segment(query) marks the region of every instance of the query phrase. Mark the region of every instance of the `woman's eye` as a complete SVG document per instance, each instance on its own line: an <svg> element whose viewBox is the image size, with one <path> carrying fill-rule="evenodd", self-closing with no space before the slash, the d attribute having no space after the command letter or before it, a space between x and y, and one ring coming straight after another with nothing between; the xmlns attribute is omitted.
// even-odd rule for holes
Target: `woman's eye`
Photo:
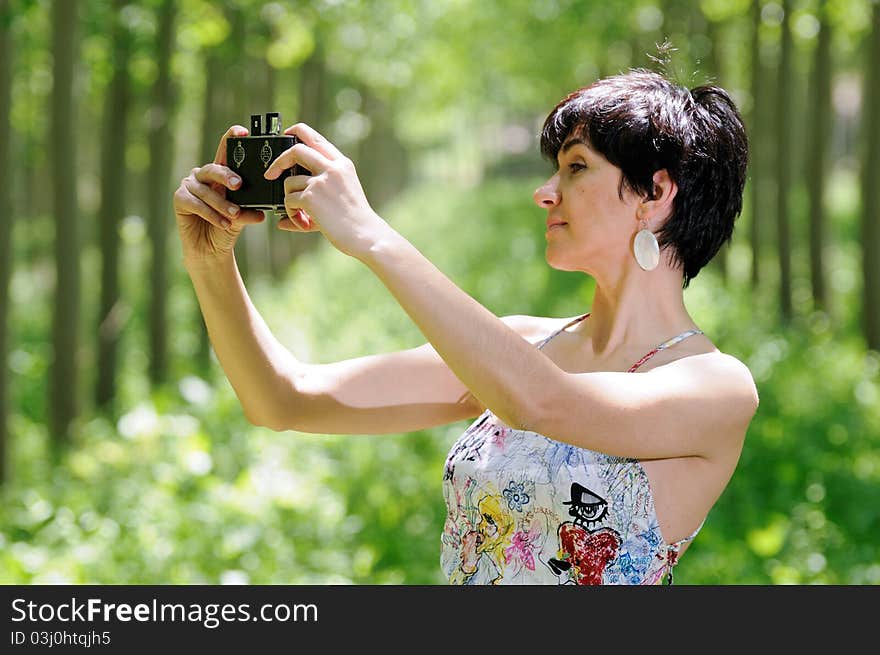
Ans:
<svg viewBox="0 0 880 655"><path fill-rule="evenodd" d="M571 162L568 167L571 173L576 173L583 169L587 168L583 163L577 162Z"/></svg>

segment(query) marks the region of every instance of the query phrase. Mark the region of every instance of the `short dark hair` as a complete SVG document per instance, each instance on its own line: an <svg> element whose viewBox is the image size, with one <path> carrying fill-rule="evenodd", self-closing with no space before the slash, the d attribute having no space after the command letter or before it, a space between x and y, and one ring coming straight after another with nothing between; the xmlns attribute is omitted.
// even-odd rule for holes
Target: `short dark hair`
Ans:
<svg viewBox="0 0 880 655"><path fill-rule="evenodd" d="M672 214L656 235L661 248L673 246L673 261L684 270L684 288L732 236L736 217L741 213L748 158L748 141L741 117L730 95L719 86L707 85L691 89L675 84L659 73L644 69L633 69L626 73L604 78L563 98L544 121L540 142L542 154L557 166L557 154L570 136L586 139L591 147L623 172L619 192L622 199L624 187L643 197L653 198L653 173L664 168L678 187Z"/></svg>

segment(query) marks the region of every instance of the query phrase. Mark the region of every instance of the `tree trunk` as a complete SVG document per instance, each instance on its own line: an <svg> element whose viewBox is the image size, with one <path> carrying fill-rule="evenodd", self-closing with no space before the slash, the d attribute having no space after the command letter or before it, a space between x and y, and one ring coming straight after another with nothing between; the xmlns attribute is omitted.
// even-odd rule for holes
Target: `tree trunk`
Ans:
<svg viewBox="0 0 880 655"><path fill-rule="evenodd" d="M807 174L807 188L809 196L810 216L810 269L812 293L815 309L828 310L827 288L825 281L824 250L826 246L825 213L823 203L825 189L827 153L831 130L831 35L827 14L827 1L822 0L819 10L820 26L814 54L814 76L812 94L813 115L807 133L810 151L806 158Z"/></svg>
<svg viewBox="0 0 880 655"><path fill-rule="evenodd" d="M406 152L394 129L393 110L389 105L366 86L361 86L360 90L363 100L362 112L369 118L370 130L358 149L359 155L356 162L365 192L371 205L379 210L388 202L395 197L403 185L406 172Z"/></svg>
<svg viewBox="0 0 880 655"><path fill-rule="evenodd" d="M861 227L864 301L863 327L868 349L880 350L880 259L877 255L880 250L880 4L874 2L868 51L869 57L865 70L865 100L863 112L864 122L865 155L861 182L863 201L863 211Z"/></svg>
<svg viewBox="0 0 880 655"><path fill-rule="evenodd" d="M95 394L96 405L100 408L112 410L116 394L116 382L117 360L120 337L126 318L125 305L120 296L118 252L120 248L119 225L125 214L127 178L125 164L125 155L130 92L128 68L132 40L121 18L121 11L127 0L114 0L114 10L111 15L111 32L113 73L107 92L102 123L101 204L99 212L99 240L101 256L101 286L97 333L97 376Z"/></svg>
<svg viewBox="0 0 880 655"><path fill-rule="evenodd" d="M50 215L45 192L37 187L41 178L36 161L40 148L34 146L30 133L11 134L12 142L10 147L18 165L13 175L17 178L13 188L12 204L16 209L17 219L25 222L32 221L37 216L46 216ZM34 69L35 52L44 49L32 42L36 39L25 29L19 29L15 36L16 48L15 58L19 70L29 71ZM36 97L31 84L21 84L21 94L16 100L16 105L26 107L28 114L32 115L38 111L45 113L44 99ZM7 5L13 4L7 0ZM45 34L39 37L45 39Z"/></svg>
<svg viewBox="0 0 880 655"><path fill-rule="evenodd" d="M205 53L205 67L206 73L203 97L204 101L203 109L201 141L200 145L201 161L197 164L200 166L213 161L220 135L229 127L223 127L225 112L222 84L224 63L221 58L220 48L214 48ZM198 336L198 345L196 355L196 369L204 378L210 370L210 356L211 348L206 326L199 306L196 303L194 321Z"/></svg>
<svg viewBox="0 0 880 655"><path fill-rule="evenodd" d="M720 26L711 20L705 19L705 31L709 41L708 62L708 73L714 78L711 83L724 87L725 83L722 68L722 59L719 44L721 36ZM725 242L720 248L714 259L714 264L721 276L722 284L726 286L728 282L728 255L730 242Z"/></svg>
<svg viewBox="0 0 880 655"><path fill-rule="evenodd" d="M326 81L327 73L323 50L318 39L314 52L301 64L299 80L299 114L298 121L306 123L323 134L329 124L329 103L327 98L328 92Z"/></svg>
<svg viewBox="0 0 880 655"><path fill-rule="evenodd" d="M77 58L78 0L52 2L52 31L53 81L51 115L52 172L53 209L55 224L54 254L56 265L56 280L52 332L53 355L49 384L49 430L56 458L69 439L71 424L78 412L77 359L79 340L80 268L78 205L74 162L78 161L76 136L79 132L75 116L74 89L74 75Z"/></svg>
<svg viewBox="0 0 880 655"><path fill-rule="evenodd" d="M0 437L0 484L7 480L7 454L9 450L10 421L9 410L9 370L7 364L10 298L10 285L12 265L12 226L14 215L11 195L13 186L8 184L0 184L0 364ZM11 57L14 49L11 45L11 13L8 0L0 0L0 180L10 180L12 175L9 146L11 135L10 113L12 96L11 91Z"/></svg>
<svg viewBox="0 0 880 655"><path fill-rule="evenodd" d="M775 105L776 114L775 118L776 131L777 223L778 252L780 276L779 286L781 318L784 323L790 322L792 315L791 246L788 194L791 186L791 166L790 157L791 149L789 108L792 91L792 68L791 63L793 46L791 30L791 17L792 5L791 0L783 0L782 6L784 14L781 26L781 47L777 73L777 101Z"/></svg>
<svg viewBox="0 0 880 655"><path fill-rule="evenodd" d="M148 213L147 220L151 250L149 330L149 376L151 385L155 387L166 382L168 377L167 307L168 303L168 230L169 222L168 199L171 195L169 177L171 167L173 146L171 126L175 108L175 92L171 75L171 57L173 50L175 31L176 0L164 0L159 10L156 55L158 74L154 95L154 102L149 115L150 164L148 174Z"/></svg>
<svg viewBox="0 0 880 655"><path fill-rule="evenodd" d="M263 47L268 37L263 22L256 17L250 17L247 12L238 10L230 12L230 20L235 22L230 40L230 51L238 54L234 59L230 73L238 82L238 86L244 93L235 94L232 106L237 122L248 121L251 114L258 113L262 115L274 109L266 95L265 69L269 67L265 57L252 55L254 50ZM247 226L241 233L234 249L244 283L270 274L269 249L266 231L267 223Z"/></svg>
<svg viewBox="0 0 880 655"><path fill-rule="evenodd" d="M295 236L281 233L276 228L277 220L270 212L266 212L265 233L268 241L270 274L274 280L279 281L285 276L291 258L290 239L284 237ZM264 95L267 107L275 109L279 72L272 66L265 62L265 80ZM292 123L291 117L282 115L283 122L285 126Z"/></svg>
<svg viewBox="0 0 880 655"><path fill-rule="evenodd" d="M239 7L234 5L226 8L227 18L231 26L231 32L223 50L226 86L230 87L227 92L234 88L244 91L232 94L225 106L235 115L232 122L249 125L249 115L257 113L265 114L262 108L254 106L251 58L247 56L245 47L248 31L248 14ZM242 280L246 285L251 279L252 272L251 241L253 236L249 229L243 229L235 245L235 257ZM228 125L215 135L215 141L225 130Z"/></svg>
<svg viewBox="0 0 880 655"><path fill-rule="evenodd" d="M749 124L750 157L748 181L749 185L751 209L750 217L751 273L751 287L754 292L760 284L761 222L762 218L764 161L762 155L764 148L760 137L764 131L761 127L765 118L764 85L765 79L764 68L761 56L761 40L760 36L762 0L752 0L751 83L752 106L750 111Z"/></svg>

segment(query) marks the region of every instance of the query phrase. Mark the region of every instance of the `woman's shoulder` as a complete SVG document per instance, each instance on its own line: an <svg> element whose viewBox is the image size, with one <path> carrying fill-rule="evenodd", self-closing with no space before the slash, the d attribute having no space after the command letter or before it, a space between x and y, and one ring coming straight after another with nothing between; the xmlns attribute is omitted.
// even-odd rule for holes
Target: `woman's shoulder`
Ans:
<svg viewBox="0 0 880 655"><path fill-rule="evenodd" d="M671 380L677 378L691 380L694 386L706 390L711 389L718 398L736 402L751 416L757 409L759 403L758 390L751 371L745 363L732 354L726 353L716 348L681 357L647 372L660 376L668 376Z"/></svg>
<svg viewBox="0 0 880 655"><path fill-rule="evenodd" d="M755 384L750 370L745 363L732 354L721 351L710 341L706 340L707 345L699 344L695 338L694 348L691 353L681 348L680 355L665 365L675 365L679 367L685 367L702 370L709 374L726 378L730 376Z"/></svg>

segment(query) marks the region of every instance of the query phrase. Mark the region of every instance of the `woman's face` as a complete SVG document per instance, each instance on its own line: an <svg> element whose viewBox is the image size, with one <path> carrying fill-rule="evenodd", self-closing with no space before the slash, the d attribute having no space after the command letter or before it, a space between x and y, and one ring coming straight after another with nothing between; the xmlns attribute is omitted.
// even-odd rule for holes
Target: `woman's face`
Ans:
<svg viewBox="0 0 880 655"><path fill-rule="evenodd" d="M598 270L607 270L607 265L620 265L631 257L630 246L632 238L639 226L635 218L637 202L633 194L625 191L621 200L618 193L622 172L589 146L585 140L569 137L558 153L558 171L534 192L536 204L548 210L547 221L550 226L545 235L547 242L546 259L553 268L571 271L577 270L592 273Z"/></svg>

